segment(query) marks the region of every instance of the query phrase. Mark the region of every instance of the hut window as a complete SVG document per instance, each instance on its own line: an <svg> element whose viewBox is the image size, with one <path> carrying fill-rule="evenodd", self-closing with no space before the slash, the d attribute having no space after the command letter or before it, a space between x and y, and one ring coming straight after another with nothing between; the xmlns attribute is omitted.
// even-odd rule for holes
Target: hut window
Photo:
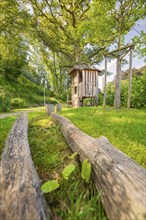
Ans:
<svg viewBox="0 0 146 220"><path fill-rule="evenodd" d="M80 71L79 74L79 83L82 82L82 71Z"/></svg>
<svg viewBox="0 0 146 220"><path fill-rule="evenodd" d="M77 86L75 86L74 89L74 94L77 94Z"/></svg>

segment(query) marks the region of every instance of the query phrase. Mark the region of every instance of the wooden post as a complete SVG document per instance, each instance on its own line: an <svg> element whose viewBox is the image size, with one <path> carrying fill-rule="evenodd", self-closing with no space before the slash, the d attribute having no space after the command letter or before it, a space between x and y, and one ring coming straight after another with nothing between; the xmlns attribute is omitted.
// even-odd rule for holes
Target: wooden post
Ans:
<svg viewBox="0 0 146 220"><path fill-rule="evenodd" d="M56 106L57 113L58 112L62 110L62 106L59 102Z"/></svg>
<svg viewBox="0 0 146 220"><path fill-rule="evenodd" d="M130 108L131 101L131 97L132 85L132 51L133 53L132 49L130 49L130 53L129 64L129 82L128 93L127 108Z"/></svg>
<svg viewBox="0 0 146 220"><path fill-rule="evenodd" d="M116 109L120 108L120 91L121 77L121 60L119 55L117 58L117 65L116 74L115 89L115 96L114 105Z"/></svg>
<svg viewBox="0 0 146 220"><path fill-rule="evenodd" d="M29 148L28 137L28 123L27 116L28 115L24 114L18 118L11 130L8 137L7 141L6 141L4 150L2 156L0 167L0 201L1 201L0 208L0 220L6 220L10 219L13 220L47 220L51 219L49 214L47 208L46 202L40 189L40 181L32 160L31 157L31 153Z"/></svg>
<svg viewBox="0 0 146 220"><path fill-rule="evenodd" d="M96 73L96 99L95 97L96 108L98 105L98 72L96 71L95 75Z"/></svg>
<svg viewBox="0 0 146 220"><path fill-rule="evenodd" d="M69 108L69 95L67 93L67 108Z"/></svg>
<svg viewBox="0 0 146 220"><path fill-rule="evenodd" d="M105 70L104 83L104 94L103 105L105 108L106 104L106 89L107 75L107 57L105 57Z"/></svg>
<svg viewBox="0 0 146 220"><path fill-rule="evenodd" d="M77 107L80 107L79 98L79 71L77 71Z"/></svg>
<svg viewBox="0 0 146 220"><path fill-rule="evenodd" d="M59 125L66 140L73 152L77 152L79 156L81 161L87 158L92 168L92 175L95 182L95 186L100 194L107 216L109 220L136 220L145 220L146 210L145 202L146 194L145 182L146 174L146 170L122 152L116 148L111 145L107 138L102 136L97 139L90 136L81 131L66 118L56 114L57 113L52 113L52 117L54 122Z"/></svg>
<svg viewBox="0 0 146 220"><path fill-rule="evenodd" d="M85 96L85 70L83 70L82 73L82 97Z"/></svg>
<svg viewBox="0 0 146 220"><path fill-rule="evenodd" d="M47 116L50 116L53 111L54 113L54 104L46 104L46 108Z"/></svg>

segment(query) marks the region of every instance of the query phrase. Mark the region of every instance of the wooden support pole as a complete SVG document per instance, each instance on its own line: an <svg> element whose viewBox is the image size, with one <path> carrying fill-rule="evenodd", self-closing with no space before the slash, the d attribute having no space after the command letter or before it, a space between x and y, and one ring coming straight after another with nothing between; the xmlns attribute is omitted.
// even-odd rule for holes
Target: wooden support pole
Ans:
<svg viewBox="0 0 146 220"><path fill-rule="evenodd" d="M95 100L96 104L96 108L98 105L98 72L96 71L95 75L96 73L96 96Z"/></svg>
<svg viewBox="0 0 146 220"><path fill-rule="evenodd" d="M0 197L0 219L3 220L35 220L47 220L51 219L47 209L46 203L42 193L40 190L40 183L39 178L32 161L29 147L28 138L28 125L27 116L28 115L24 114L18 118L11 130L7 139L4 150L2 156L0 167L0 192L1 190Z"/></svg>
<svg viewBox="0 0 146 220"><path fill-rule="evenodd" d="M62 105L59 103L57 103L56 108L57 112L61 111L62 109Z"/></svg>
<svg viewBox="0 0 146 220"><path fill-rule="evenodd" d="M132 85L132 52L133 52L131 48L130 52L129 65L129 84L128 93L127 108L130 108L131 101L131 97Z"/></svg>
<svg viewBox="0 0 146 220"><path fill-rule="evenodd" d="M69 108L69 95L67 93L67 108Z"/></svg>
<svg viewBox="0 0 146 220"><path fill-rule="evenodd" d="M102 136L97 139L91 137L80 130L75 126L67 119L53 112L51 115L55 123L59 125L66 140L73 152L77 152L79 154L81 161L85 158L89 160L92 168L92 172L96 187L99 192L107 215L109 220L117 219L122 220L144 220L146 213L146 205L145 201L146 195L145 181L146 175L146 170L139 165L119 150L114 147L109 143L108 139Z"/></svg>
<svg viewBox="0 0 146 220"><path fill-rule="evenodd" d="M79 98L79 69L77 72L77 107L80 107Z"/></svg>
<svg viewBox="0 0 146 220"><path fill-rule="evenodd" d="M53 111L54 113L54 104L46 104L46 110L47 116L50 116Z"/></svg>
<svg viewBox="0 0 146 220"><path fill-rule="evenodd" d="M104 83L104 94L103 105L105 108L106 104L106 90L107 76L107 57L105 57L105 70Z"/></svg>
<svg viewBox="0 0 146 220"><path fill-rule="evenodd" d="M119 109L120 107L120 93L121 79L121 60L119 55L117 58L117 63L116 74L115 89L115 96L114 105L116 109Z"/></svg>

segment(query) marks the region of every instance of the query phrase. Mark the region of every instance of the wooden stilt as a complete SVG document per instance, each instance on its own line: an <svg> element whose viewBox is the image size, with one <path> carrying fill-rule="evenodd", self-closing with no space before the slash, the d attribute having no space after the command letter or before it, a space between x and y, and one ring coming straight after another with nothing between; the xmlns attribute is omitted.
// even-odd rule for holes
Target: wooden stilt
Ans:
<svg viewBox="0 0 146 220"><path fill-rule="evenodd" d="M104 94L103 105L105 108L106 104L106 88L107 74L107 59L105 56L105 70L104 83Z"/></svg>
<svg viewBox="0 0 146 220"><path fill-rule="evenodd" d="M131 101L131 97L132 85L132 52L133 52L131 48L130 52L129 67L129 84L128 93L127 108L130 108Z"/></svg>

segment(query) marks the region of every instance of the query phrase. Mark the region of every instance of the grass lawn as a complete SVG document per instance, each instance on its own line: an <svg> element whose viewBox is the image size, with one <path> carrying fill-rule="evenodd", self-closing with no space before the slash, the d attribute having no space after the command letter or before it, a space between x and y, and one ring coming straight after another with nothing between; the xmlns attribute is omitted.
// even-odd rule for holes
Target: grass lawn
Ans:
<svg viewBox="0 0 146 220"><path fill-rule="evenodd" d="M0 119L0 156L2 152L4 147L5 142L7 138L7 136L12 126L16 119L16 117L15 116L11 117Z"/></svg>
<svg viewBox="0 0 146 220"><path fill-rule="evenodd" d="M64 219L72 220L76 219L80 220L84 219L86 220L90 219L94 220L98 219L103 220L107 219L98 194L91 180L87 185L81 177L81 167L77 159L71 159L69 158L72 154L65 141L58 126L57 126L52 122L50 117L46 117L44 109L28 113L29 121L29 142L33 160L42 183L49 180L57 179L60 185L58 189L50 193L45 195L47 201L52 210L53 218L57 219L57 215ZM146 167L146 141L145 137L146 129L146 112L143 110L137 110L133 109L129 110L125 109L120 110L116 110L109 108L105 109L93 107L82 107L84 108L72 109L63 108L60 114L68 118L79 128L86 133L96 138L102 135L106 136L113 145L125 153L144 167ZM1 153L8 133L15 120L14 116L9 118L0 119L0 153ZM62 180L62 176L61 173L65 166L72 163L77 167L68 180Z"/></svg>
<svg viewBox="0 0 146 220"><path fill-rule="evenodd" d="M97 191L96 190L94 185L91 180L87 184L81 177L81 169L80 165L76 159L69 158L72 154L67 144L64 139L59 127L52 122L50 117L45 116L44 112L37 112L33 113L29 113L29 142L33 160L37 169L40 178L42 183L51 180L58 180L60 187L56 190L50 193L45 196L49 206L50 206L53 214L53 219L58 219L57 216L61 217L62 219L73 220L77 219L80 220L84 219L87 220L91 219L94 220L98 219L103 220L107 219ZM74 172L68 180L63 180L62 175L63 168L70 164L75 164L76 168Z"/></svg>
<svg viewBox="0 0 146 220"><path fill-rule="evenodd" d="M92 107L82 107L84 108L70 109L63 110L61 114L66 117L70 119L73 123L83 131L93 137L97 138L102 135L106 136L112 144L112 145L116 147L122 151L142 166L146 168L146 111L144 110L132 109L128 110L128 109L115 110L111 108L104 109L99 107L100 108Z"/></svg>

